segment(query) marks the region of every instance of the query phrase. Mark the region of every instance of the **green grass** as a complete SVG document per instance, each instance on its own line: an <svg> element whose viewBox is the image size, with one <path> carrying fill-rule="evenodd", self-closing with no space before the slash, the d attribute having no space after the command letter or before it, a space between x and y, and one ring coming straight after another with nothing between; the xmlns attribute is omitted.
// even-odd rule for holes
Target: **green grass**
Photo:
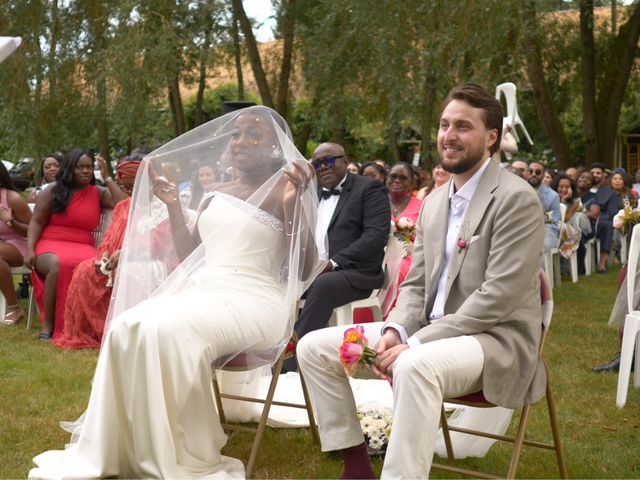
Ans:
<svg viewBox="0 0 640 480"><path fill-rule="evenodd" d="M566 280L555 291L555 313L545 349L545 357L550 369L570 478L640 478L640 391L630 386L627 404L623 410L615 407L617 374L593 374L591 366L608 361L618 348L617 332L605 325L617 291L617 268L608 274L583 277L574 285ZM61 351L44 342L36 342L37 326L27 332L22 324L0 329L0 478L24 478L32 466L31 458L42 451L62 448L70 437L57 426L60 420L74 419L85 409L97 353L92 351ZM307 429L268 429L258 460L255 476L259 478L336 478L341 473L341 460L335 455L324 454L313 442ZM558 476L554 453L525 447L518 473L519 478L554 478ZM485 458L459 461L457 465L505 474L510 453L507 447L496 444ZM550 435L544 402L540 402L533 409L529 429L530 437L549 441ZM247 460L252 436L239 432L232 436L222 453ZM455 476L434 471L431 478L451 478ZM381 459L376 459L373 466L378 474L382 465Z"/></svg>

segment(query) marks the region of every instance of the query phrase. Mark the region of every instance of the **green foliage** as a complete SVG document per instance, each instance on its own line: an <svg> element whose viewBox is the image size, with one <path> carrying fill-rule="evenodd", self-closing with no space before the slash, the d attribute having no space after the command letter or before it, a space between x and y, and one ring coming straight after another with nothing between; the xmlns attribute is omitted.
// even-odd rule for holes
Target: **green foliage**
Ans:
<svg viewBox="0 0 640 480"><path fill-rule="evenodd" d="M223 114L223 102L228 101L235 101L238 97L238 86L234 83L226 83L212 89L206 89L204 93L203 104L203 123L213 119ZM194 94L185 101L185 116L188 128L192 129L195 125L194 119L196 102L196 95ZM245 91L245 101L251 101L257 104L261 103L253 93Z"/></svg>

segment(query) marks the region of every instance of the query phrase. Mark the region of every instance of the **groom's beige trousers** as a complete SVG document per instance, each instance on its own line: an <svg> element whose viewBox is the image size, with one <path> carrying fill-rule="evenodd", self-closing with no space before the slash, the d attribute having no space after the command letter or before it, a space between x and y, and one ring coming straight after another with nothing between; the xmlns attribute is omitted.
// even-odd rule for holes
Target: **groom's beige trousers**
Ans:
<svg viewBox="0 0 640 480"><path fill-rule="evenodd" d="M455 397L481 390L484 356L479 342L472 336L460 336L436 341L409 348L398 357L393 366L393 427L382 471L382 478L427 478L431 466L443 397ZM318 330L303 336L297 348L297 357L309 389L314 411L317 417L323 452L337 450L357 445L363 442L363 433L356 415L356 406L349 382L338 356L338 352L347 325ZM375 345L380 336L381 323L363 325L371 348ZM356 376L363 378L375 378L372 372L360 368Z"/></svg>

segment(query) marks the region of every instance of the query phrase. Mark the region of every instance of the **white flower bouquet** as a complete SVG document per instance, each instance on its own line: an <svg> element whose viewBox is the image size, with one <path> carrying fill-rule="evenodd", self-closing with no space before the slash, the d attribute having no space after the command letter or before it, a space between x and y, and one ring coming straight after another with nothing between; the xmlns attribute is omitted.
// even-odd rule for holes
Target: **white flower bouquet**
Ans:
<svg viewBox="0 0 640 480"><path fill-rule="evenodd" d="M358 414L360 422L370 455L382 455L386 450L391 433L392 423L392 413L390 409L383 406L376 402L372 402L358 406Z"/></svg>

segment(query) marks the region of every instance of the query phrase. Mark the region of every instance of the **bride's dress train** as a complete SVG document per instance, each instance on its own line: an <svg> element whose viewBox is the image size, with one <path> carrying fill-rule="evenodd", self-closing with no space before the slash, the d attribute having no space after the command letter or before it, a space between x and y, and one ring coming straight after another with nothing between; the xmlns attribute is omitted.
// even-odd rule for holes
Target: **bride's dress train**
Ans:
<svg viewBox="0 0 640 480"><path fill-rule="evenodd" d="M273 273L279 272L287 251L282 223L274 217L233 197L218 193L199 218L198 228L205 245L205 263L195 276L190 287L180 292L152 297L115 318L101 351L84 420L65 451L46 451L33 459L38 466L30 472L29 478L96 478L107 477L136 478L244 478L244 468L239 460L221 456L220 451L227 439L220 425L211 390L212 364L220 358L243 351L272 349L282 341L288 327L282 283Z"/></svg>

